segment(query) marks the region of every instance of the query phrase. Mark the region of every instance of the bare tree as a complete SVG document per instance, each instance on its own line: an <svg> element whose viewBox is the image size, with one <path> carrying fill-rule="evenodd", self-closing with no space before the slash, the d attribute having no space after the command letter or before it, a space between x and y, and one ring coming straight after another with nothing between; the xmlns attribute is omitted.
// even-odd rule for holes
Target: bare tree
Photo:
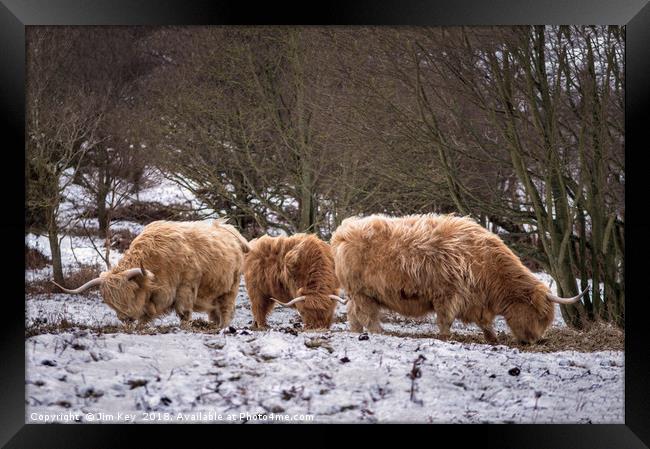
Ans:
<svg viewBox="0 0 650 449"><path fill-rule="evenodd" d="M59 222L59 205L62 192L72 182L84 155L99 142L96 131L105 111L106 99L105 94L96 92L74 71L75 63L72 48L76 34L72 30L64 35L55 32L50 28L38 28L27 29L26 144L28 178L27 189L27 207L39 211L45 217L51 250L55 282L64 283L61 261L59 231L66 224Z"/></svg>
<svg viewBox="0 0 650 449"><path fill-rule="evenodd" d="M75 42L75 50L82 55L85 66L92 67L92 83L107 90L107 108L97 133L101 138L101 143L88 151L74 181L84 187L94 200L100 236L105 237L109 231L111 207L115 208L127 194L136 189L144 172L147 161L142 146L143 134L140 126L145 126L138 118L139 111L137 98L143 90L143 81L158 64L157 58L147 54L141 44L151 30L136 27L84 28L80 30L81 36Z"/></svg>

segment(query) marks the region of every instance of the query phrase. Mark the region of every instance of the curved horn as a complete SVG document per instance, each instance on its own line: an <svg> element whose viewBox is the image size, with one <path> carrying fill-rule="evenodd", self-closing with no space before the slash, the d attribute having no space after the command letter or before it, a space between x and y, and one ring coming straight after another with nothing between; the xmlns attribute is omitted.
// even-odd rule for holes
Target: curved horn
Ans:
<svg viewBox="0 0 650 449"><path fill-rule="evenodd" d="M559 297L550 293L547 294L547 298L551 301L555 303L562 304L571 304L575 303L581 299L587 292L589 288L588 286L583 292L576 296L569 298L565 298Z"/></svg>
<svg viewBox="0 0 650 449"><path fill-rule="evenodd" d="M327 296L331 297L330 298L339 302L344 305L347 304L348 301L336 295L332 294L331 294Z"/></svg>
<svg viewBox="0 0 650 449"><path fill-rule="evenodd" d="M98 277L91 280L74 290L67 289L52 280L51 282L65 292L71 294L77 294L82 292L90 288L101 284L102 281L100 277Z"/></svg>
<svg viewBox="0 0 650 449"><path fill-rule="evenodd" d="M154 275L150 271L143 268L133 268L131 269L125 270L122 272L118 274L120 274L125 276L127 280L132 278L135 276L139 275L146 276L152 279Z"/></svg>
<svg viewBox="0 0 650 449"><path fill-rule="evenodd" d="M276 299L271 297L270 299L271 299L277 303L285 307L288 307L298 302L304 301L306 298L306 296L299 296L286 303L284 303Z"/></svg>

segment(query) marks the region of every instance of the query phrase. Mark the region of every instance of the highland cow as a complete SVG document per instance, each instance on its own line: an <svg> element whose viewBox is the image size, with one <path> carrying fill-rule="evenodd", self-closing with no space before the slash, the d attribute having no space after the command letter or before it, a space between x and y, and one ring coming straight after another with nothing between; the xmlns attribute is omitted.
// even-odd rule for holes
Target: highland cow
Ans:
<svg viewBox="0 0 650 449"><path fill-rule="evenodd" d="M244 276L254 319L254 328L265 328L267 324L266 318L276 303L286 307L295 307L299 313L306 329L330 328L337 301L344 301L337 295L339 284L335 274L334 263L331 247L315 236L301 233L288 237L274 237L266 236L250 241L250 251L244 258Z"/></svg>
<svg viewBox="0 0 650 449"><path fill-rule="evenodd" d="M347 218L335 231L331 240L335 258L336 273L349 298L348 317L352 331L359 332L366 328L371 332L381 332L380 309L387 309L408 316L419 317L434 311L442 339L449 337L451 324L457 318L467 323L476 323L482 330L487 340L492 343L497 341L493 328L493 321L496 315L502 315L516 338L523 342L535 342L541 337L554 318L554 303L569 304L578 301L586 292L572 298L560 298L551 294L548 288L529 271L497 235L490 232L469 218L450 215L407 215L401 218L378 215L361 218Z"/></svg>
<svg viewBox="0 0 650 449"><path fill-rule="evenodd" d="M104 302L116 311L118 318L126 324L136 322L141 326L154 318L174 310L181 320L181 327L187 327L193 311L207 312L211 321L223 328L229 324L233 315L243 261L243 254L249 250L246 241L233 226L226 224L223 219L212 222L183 222L155 221L148 225L133 241L117 265L77 289L71 290L58 286L65 292L75 294L98 285Z"/></svg>

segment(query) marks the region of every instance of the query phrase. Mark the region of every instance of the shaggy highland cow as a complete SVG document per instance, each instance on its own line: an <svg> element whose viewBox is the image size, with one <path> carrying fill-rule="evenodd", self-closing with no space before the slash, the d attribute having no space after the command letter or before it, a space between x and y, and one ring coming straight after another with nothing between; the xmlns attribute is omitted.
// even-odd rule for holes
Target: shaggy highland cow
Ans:
<svg viewBox="0 0 650 449"><path fill-rule="evenodd" d="M409 316L419 317L435 311L441 337L447 338L454 319L475 323L482 329L487 340L492 343L497 341L492 325L496 315L502 315L516 338L523 342L534 342L542 336L554 318L554 303L569 304L578 301L585 293L572 298L560 298L551 294L548 288L529 271L498 236L488 231L469 218L446 215L409 215L401 218L380 215L345 219L332 236L337 276L349 297L348 317L352 331L359 332L365 327L372 332L381 332L379 316L381 309L387 309Z"/></svg>
<svg viewBox="0 0 650 449"><path fill-rule="evenodd" d="M266 317L276 303L286 307L295 307L298 311L306 329L330 328L337 300L343 302L337 295L339 284L335 274L334 263L331 247L313 235L300 233L289 237L274 237L266 236L250 241L250 251L244 258L244 277L251 304L255 328L266 328Z"/></svg>
<svg viewBox="0 0 650 449"><path fill-rule="evenodd" d="M224 219L212 222L183 222L155 221L145 227L141 234L136 237L117 265L75 290L69 290L59 286L66 293L80 293L89 288L99 286L104 302L116 311L118 318L125 323L131 323L138 319L139 326L174 309L179 316L183 327L188 326L192 311L208 312L210 320L223 328L231 322L235 305L244 253L248 251L247 242L232 225L225 224Z"/></svg>

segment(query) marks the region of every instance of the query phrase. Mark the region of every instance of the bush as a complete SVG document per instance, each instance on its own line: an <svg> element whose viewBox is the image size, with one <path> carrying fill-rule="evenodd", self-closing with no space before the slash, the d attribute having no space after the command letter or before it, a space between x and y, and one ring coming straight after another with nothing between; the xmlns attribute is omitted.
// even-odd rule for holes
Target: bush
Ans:
<svg viewBox="0 0 650 449"><path fill-rule="evenodd" d="M166 205L156 202L147 202L137 201L130 204L116 208L111 215L111 219L116 221L121 220L135 222L142 224L147 224L153 221L160 220L198 220L202 218L188 205L177 204L171 205Z"/></svg>
<svg viewBox="0 0 650 449"><path fill-rule="evenodd" d="M138 235L133 233L127 229L119 229L112 232L111 241L111 248L123 253L128 249L133 239Z"/></svg>
<svg viewBox="0 0 650 449"><path fill-rule="evenodd" d="M25 243L25 265L26 269L40 269L46 266L51 263L50 259L37 249L28 247Z"/></svg>
<svg viewBox="0 0 650 449"><path fill-rule="evenodd" d="M98 265L80 265L76 270L66 273L66 278L65 283L63 286L67 288L76 288L94 278L99 276L101 270ZM51 279L44 279L31 282L25 284L25 293L33 295L38 294L45 294L62 293L60 289L55 285L53 284Z"/></svg>

